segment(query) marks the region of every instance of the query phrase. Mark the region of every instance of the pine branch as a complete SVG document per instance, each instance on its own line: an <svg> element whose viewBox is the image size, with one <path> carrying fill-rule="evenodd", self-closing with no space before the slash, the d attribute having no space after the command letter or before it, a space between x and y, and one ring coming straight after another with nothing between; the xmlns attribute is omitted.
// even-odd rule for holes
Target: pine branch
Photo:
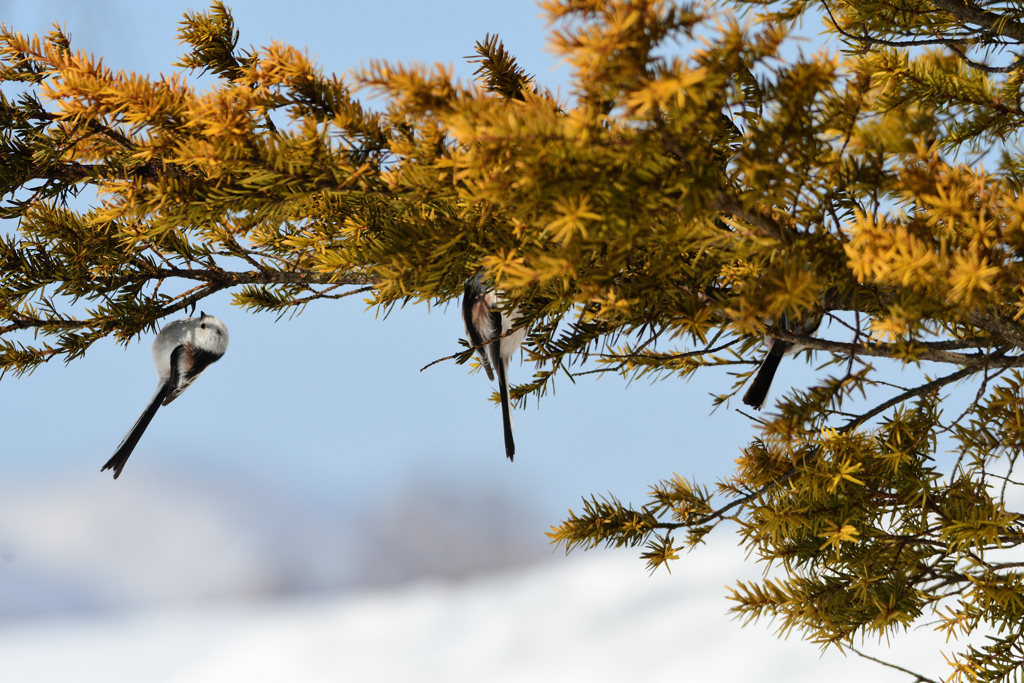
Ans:
<svg viewBox="0 0 1024 683"><path fill-rule="evenodd" d="M858 344L825 340L810 336L791 333L781 329L772 329L771 336L811 349L846 355L851 354L899 359L907 358L909 352L906 347L890 343L876 342L863 342ZM993 358L989 353L966 354L947 351L928 342L915 343L911 345L913 350L912 359L954 364L973 368L990 367L1024 367L1024 356L1001 356Z"/></svg>
<svg viewBox="0 0 1024 683"><path fill-rule="evenodd" d="M997 14L980 8L972 2L963 0L929 0L933 5L955 17L961 22L974 24L982 27L994 35L1013 39L1019 43L1024 43L1024 24L1004 15Z"/></svg>

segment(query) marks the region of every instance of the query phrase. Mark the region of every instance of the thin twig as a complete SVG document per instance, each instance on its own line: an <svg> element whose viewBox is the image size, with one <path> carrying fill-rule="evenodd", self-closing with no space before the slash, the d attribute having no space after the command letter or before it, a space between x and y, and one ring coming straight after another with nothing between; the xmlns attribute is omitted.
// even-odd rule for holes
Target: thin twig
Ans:
<svg viewBox="0 0 1024 683"><path fill-rule="evenodd" d="M303 305L319 299L329 299L336 300L363 293L373 291L374 286L367 286L339 294L329 294L327 293L345 285L343 284L336 284L320 292L315 292L309 296L291 300L288 305Z"/></svg>
<svg viewBox="0 0 1024 683"><path fill-rule="evenodd" d="M593 354L598 357L611 360L621 358L625 359L623 363L615 367L604 367L577 373L576 377L594 374L601 374L609 372L617 372L621 370L622 366L632 358L644 357L659 361L670 361L701 356L719 351L738 343L743 338L737 338L718 347L666 356L645 356L641 354L618 355L612 354ZM738 361L722 361L706 364L705 367L718 367L726 365L745 365L758 364L758 361L736 360Z"/></svg>
<svg viewBox="0 0 1024 683"><path fill-rule="evenodd" d="M868 420L886 410L906 400L929 392L978 372L978 368L963 368L958 371L906 391L866 412L855 419L850 421L840 429L840 433L848 433Z"/></svg>
<svg viewBox="0 0 1024 683"><path fill-rule="evenodd" d="M479 345L468 348L458 353L435 360L420 369L420 373L432 366L445 361L457 359L466 354L483 348L494 342L509 336L515 332L519 331L520 328L514 328L498 336L489 339Z"/></svg>
<svg viewBox="0 0 1024 683"><path fill-rule="evenodd" d="M859 656L885 666L902 672L912 676L916 677L914 683L938 683L938 682L915 672L899 666L871 656L859 651L851 645L846 645L845 648L850 650Z"/></svg>

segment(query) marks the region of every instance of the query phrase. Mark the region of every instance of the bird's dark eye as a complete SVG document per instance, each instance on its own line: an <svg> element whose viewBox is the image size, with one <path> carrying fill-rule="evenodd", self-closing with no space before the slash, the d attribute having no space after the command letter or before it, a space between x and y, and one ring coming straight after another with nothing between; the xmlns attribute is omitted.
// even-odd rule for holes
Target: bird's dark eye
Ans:
<svg viewBox="0 0 1024 683"><path fill-rule="evenodd" d="M206 328L205 322L204 324L201 324L201 328L204 329Z"/></svg>

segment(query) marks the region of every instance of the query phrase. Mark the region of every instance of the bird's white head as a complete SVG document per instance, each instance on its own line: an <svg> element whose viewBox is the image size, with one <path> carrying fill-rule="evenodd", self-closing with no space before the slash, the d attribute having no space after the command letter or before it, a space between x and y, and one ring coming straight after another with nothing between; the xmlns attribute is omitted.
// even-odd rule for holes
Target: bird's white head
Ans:
<svg viewBox="0 0 1024 683"><path fill-rule="evenodd" d="M196 322L193 332L193 344L198 348L221 357L226 351L230 339L226 325L218 318L201 312L200 318Z"/></svg>

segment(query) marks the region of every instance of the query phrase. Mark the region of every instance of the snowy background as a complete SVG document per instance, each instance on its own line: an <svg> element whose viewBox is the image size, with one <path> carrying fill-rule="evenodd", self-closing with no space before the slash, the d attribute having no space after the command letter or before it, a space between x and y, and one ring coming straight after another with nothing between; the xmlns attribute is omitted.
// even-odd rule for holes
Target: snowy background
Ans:
<svg viewBox="0 0 1024 683"><path fill-rule="evenodd" d="M170 607L100 615L71 615L0 623L0 665L5 683L108 683L145 681L149 683L392 682L575 682L672 681L733 682L765 681L853 683L869 679L878 683L913 681L908 675L832 649L819 658L813 646L795 640L777 641L763 625L743 628L723 616L722 577L733 574L743 555L727 546L716 546L679 564L672 575L644 576L633 558L609 554L540 565L527 570L495 574L458 583L423 580L388 590ZM928 631L903 636L895 653L872 645L863 649L910 667L934 660L939 641Z"/></svg>
<svg viewBox="0 0 1024 683"><path fill-rule="evenodd" d="M226 293L202 304L231 328L230 350L184 397L159 413L118 481L99 470L155 388L148 336L125 347L102 341L69 367L54 363L25 378L0 381L0 679L6 683L53 681L624 681L864 680L910 680L898 672L799 641L778 641L765 622L742 628L728 617L727 584L760 575L727 532L673 566L673 573L648 576L636 552L553 553L543 533L589 494L611 492L625 502L643 504L647 486L676 472L706 484L726 475L752 431L749 420L731 409L711 410L709 394L728 390L733 378L713 371L692 382L626 383L617 378L560 380L555 395L516 413L517 462L504 459L499 415L485 377L449 363L418 371L432 360L458 351L462 327L456 308L408 307L380 320L359 301L324 302L292 320L246 315L231 307ZM546 25L532 1L265 2L231 1L243 47L277 40L308 49L326 70L341 73L375 58L450 63L467 80L475 68L464 59L487 33L497 32L524 68L552 90L566 89L567 68L544 50ZM203 2L100 0L0 0L0 21L26 33L45 33L56 19L71 33L72 47L100 55L111 69L167 74L182 51L174 36L183 10L205 8ZM927 628L897 642L896 660L935 677L941 670L940 643ZM806 382L808 370L790 362L778 377L781 384ZM513 366L513 382L529 377L530 368Z"/></svg>

